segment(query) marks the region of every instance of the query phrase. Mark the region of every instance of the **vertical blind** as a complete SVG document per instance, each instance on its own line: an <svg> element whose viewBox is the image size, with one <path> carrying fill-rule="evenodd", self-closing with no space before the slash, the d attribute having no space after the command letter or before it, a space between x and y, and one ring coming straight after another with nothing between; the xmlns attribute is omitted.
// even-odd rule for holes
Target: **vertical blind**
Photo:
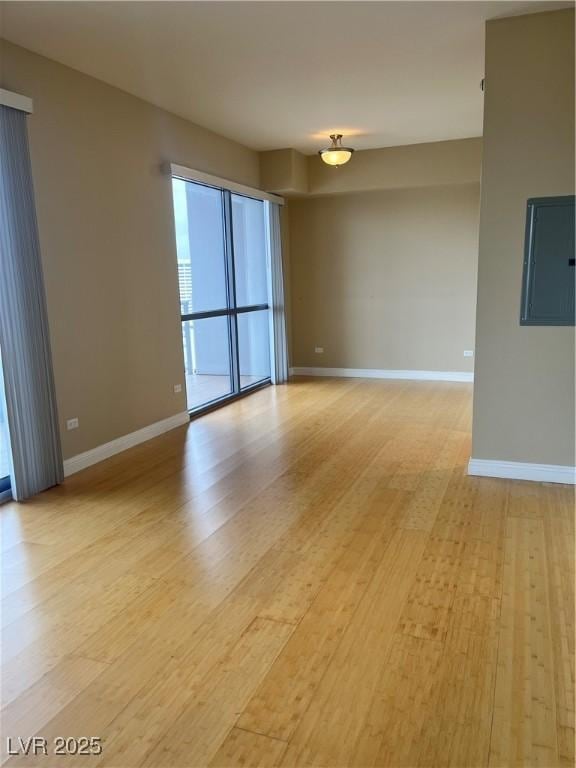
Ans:
<svg viewBox="0 0 576 768"><path fill-rule="evenodd" d="M273 384L285 383L288 379L289 369L288 352L286 332L286 324L284 276L281 237L280 206L272 202L266 202L267 210L268 246L270 250L270 287L269 291L271 304L270 318L271 358L272 362L271 371L271 380Z"/></svg>
<svg viewBox="0 0 576 768"><path fill-rule="evenodd" d="M37 226L25 112L0 104L0 346L2 350L7 419L9 428L12 460L11 486L14 498L20 501L62 481L63 469L44 286Z"/></svg>

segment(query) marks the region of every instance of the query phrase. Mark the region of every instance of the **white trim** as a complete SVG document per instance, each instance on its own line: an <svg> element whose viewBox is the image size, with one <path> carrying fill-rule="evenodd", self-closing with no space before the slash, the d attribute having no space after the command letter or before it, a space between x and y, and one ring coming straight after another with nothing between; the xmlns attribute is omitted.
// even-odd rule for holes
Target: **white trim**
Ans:
<svg viewBox="0 0 576 768"><path fill-rule="evenodd" d="M182 412L173 416L116 439L73 457L64 461L64 473L66 477L134 446L158 436L168 431L190 422L189 412Z"/></svg>
<svg viewBox="0 0 576 768"><path fill-rule="evenodd" d="M267 192L212 175L174 163L169 163L169 170L172 176L218 188L220 188L256 199L263 200L283 205L284 203L284 198Z"/></svg>
<svg viewBox="0 0 576 768"><path fill-rule="evenodd" d="M471 458L468 467L468 475L536 481L569 484L576 484L576 467L568 466L504 461L477 459Z"/></svg>
<svg viewBox="0 0 576 768"><path fill-rule="evenodd" d="M314 367L294 367L289 369L291 375L325 376L330 377L341 377L414 380L469 382L473 382L474 372L456 371L435 371L411 370L364 369Z"/></svg>
<svg viewBox="0 0 576 768"><path fill-rule="evenodd" d="M31 98L0 88L0 105L5 106L29 113L33 113L33 102Z"/></svg>

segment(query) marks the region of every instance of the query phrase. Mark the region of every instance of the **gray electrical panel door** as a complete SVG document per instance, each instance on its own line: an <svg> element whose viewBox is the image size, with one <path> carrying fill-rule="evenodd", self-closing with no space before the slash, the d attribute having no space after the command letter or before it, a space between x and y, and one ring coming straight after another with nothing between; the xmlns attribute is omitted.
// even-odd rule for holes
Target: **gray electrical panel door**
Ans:
<svg viewBox="0 0 576 768"><path fill-rule="evenodd" d="M532 198L528 200L527 209L521 314L520 325L575 325L575 196L563 196L562 197Z"/></svg>

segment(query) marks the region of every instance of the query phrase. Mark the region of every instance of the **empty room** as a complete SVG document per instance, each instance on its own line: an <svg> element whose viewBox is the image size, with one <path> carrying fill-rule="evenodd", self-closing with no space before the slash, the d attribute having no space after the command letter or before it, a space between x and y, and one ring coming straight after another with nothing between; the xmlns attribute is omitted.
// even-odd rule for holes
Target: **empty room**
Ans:
<svg viewBox="0 0 576 768"><path fill-rule="evenodd" d="M39 1L0 1L0 434L1 612L0 765L40 768L567 768L574 765L575 345L575 160L574 3L530 1L231 0Z"/></svg>

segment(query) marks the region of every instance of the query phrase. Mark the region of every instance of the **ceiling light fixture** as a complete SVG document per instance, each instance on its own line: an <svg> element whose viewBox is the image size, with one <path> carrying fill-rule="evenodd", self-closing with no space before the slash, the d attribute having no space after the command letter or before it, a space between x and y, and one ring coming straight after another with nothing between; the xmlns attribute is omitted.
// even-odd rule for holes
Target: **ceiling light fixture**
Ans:
<svg viewBox="0 0 576 768"><path fill-rule="evenodd" d="M319 154L322 160L328 165L337 167L343 165L349 161L354 151L354 149L347 147L343 147L341 143L342 138L342 134L332 134L330 136L332 143L330 147L320 150Z"/></svg>

